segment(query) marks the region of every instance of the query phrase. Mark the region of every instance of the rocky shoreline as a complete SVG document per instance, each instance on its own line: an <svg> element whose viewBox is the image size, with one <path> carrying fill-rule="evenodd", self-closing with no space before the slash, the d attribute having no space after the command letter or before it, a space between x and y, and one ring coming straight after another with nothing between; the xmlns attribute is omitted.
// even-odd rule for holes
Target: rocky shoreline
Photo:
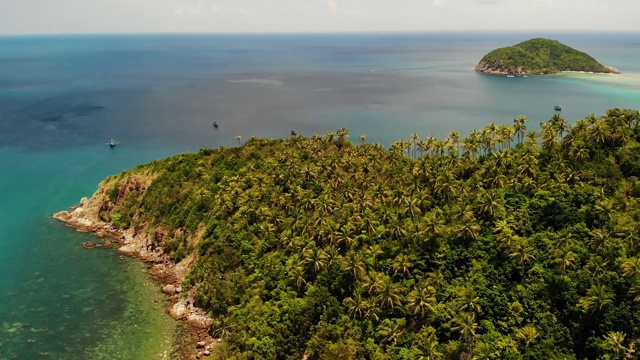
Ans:
<svg viewBox="0 0 640 360"><path fill-rule="evenodd" d="M83 243L83 247L88 249L100 247L107 248L118 246L117 250L120 255L137 257L149 265L149 275L164 285L158 290L167 295L171 303L165 310L168 315L177 320L184 321L192 327L197 335L187 345L188 347L180 351L191 358L201 359L209 355L213 347L221 341L210 336L210 329L213 321L204 310L195 306L195 286L188 293L184 293L181 285L191 262L187 259L179 263L173 262L160 246L154 245L150 235L133 229L119 230L111 223L102 221L99 216L100 209L104 207L104 201L97 192L91 199L82 198L79 205L72 207L72 211L63 211L53 214L53 218L62 222L80 232L92 232L99 238L107 240Z"/></svg>
<svg viewBox="0 0 640 360"><path fill-rule="evenodd" d="M475 66L474 71L482 73L492 75L511 75L515 76L544 75L548 75L541 73L539 74L524 70L520 67L516 68L503 67L497 66L493 66L485 62L481 62ZM622 73L618 69L612 66L604 66L612 72L608 73L603 72L597 73L591 72L591 74L615 74L617 75ZM579 71L567 71L560 71L563 73L589 73L589 72Z"/></svg>

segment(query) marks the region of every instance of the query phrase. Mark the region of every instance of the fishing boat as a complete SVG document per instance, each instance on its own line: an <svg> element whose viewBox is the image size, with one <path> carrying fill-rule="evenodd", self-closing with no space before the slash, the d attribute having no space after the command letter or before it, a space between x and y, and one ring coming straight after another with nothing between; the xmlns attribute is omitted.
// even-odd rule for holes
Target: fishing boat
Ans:
<svg viewBox="0 0 640 360"><path fill-rule="evenodd" d="M290 136L296 136L297 134L295 130L291 130L290 134L292 135Z"/></svg>
<svg viewBox="0 0 640 360"><path fill-rule="evenodd" d="M562 109L559 105L555 105L554 107L554 111L560 112Z"/></svg>
<svg viewBox="0 0 640 360"><path fill-rule="evenodd" d="M117 144L117 142L112 138L107 144L112 148L116 146Z"/></svg>
<svg viewBox="0 0 640 360"><path fill-rule="evenodd" d="M217 122L214 121L213 123L213 127L216 128L218 128L218 126Z"/></svg>

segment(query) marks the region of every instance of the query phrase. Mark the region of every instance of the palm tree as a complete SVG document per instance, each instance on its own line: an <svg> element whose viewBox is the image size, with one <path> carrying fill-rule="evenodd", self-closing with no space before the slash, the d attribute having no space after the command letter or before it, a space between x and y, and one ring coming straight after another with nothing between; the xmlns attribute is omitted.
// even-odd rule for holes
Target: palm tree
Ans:
<svg viewBox="0 0 640 360"><path fill-rule="evenodd" d="M496 350L492 344L483 342L478 342L473 349L473 355L472 360L491 360L499 358L500 352Z"/></svg>
<svg viewBox="0 0 640 360"><path fill-rule="evenodd" d="M336 133L338 140L337 144L339 147L343 147L346 143L348 140L349 135L349 131L346 128L342 127L338 129L338 131Z"/></svg>
<svg viewBox="0 0 640 360"><path fill-rule="evenodd" d="M591 273L594 279L598 278L600 274L604 273L606 270L609 261L604 259L601 256L597 255L591 258L588 260L586 267Z"/></svg>
<svg viewBox="0 0 640 360"><path fill-rule="evenodd" d="M406 254L400 254L394 259L393 264L394 274L397 274L399 272L406 275L410 275L411 271L411 269L414 265L411 261L410 256Z"/></svg>
<svg viewBox="0 0 640 360"><path fill-rule="evenodd" d="M376 298L376 302L383 308L387 308L392 314L396 307L401 305L402 298L401 291L402 289L400 285L393 282L391 278L387 276L383 276L377 280L380 281L376 286L379 290Z"/></svg>
<svg viewBox="0 0 640 360"><path fill-rule="evenodd" d="M289 271L289 275L298 288L300 288L306 284L306 276L305 271L304 264L298 264L290 269Z"/></svg>
<svg viewBox="0 0 640 360"><path fill-rule="evenodd" d="M600 311L606 306L612 304L613 302L611 299L613 296L604 285L598 285L593 285L587 292L587 296L586 296L579 300L581 306L586 310L589 310L593 313Z"/></svg>
<svg viewBox="0 0 640 360"><path fill-rule="evenodd" d="M634 280L640 279L640 258L632 257L627 259L622 263L621 267L623 272L622 273L623 277L630 278Z"/></svg>
<svg viewBox="0 0 640 360"><path fill-rule="evenodd" d="M606 335L604 337L604 344L603 344L606 348L611 349L618 357L624 354L630 350L623 346L626 337L625 333L617 331L617 332L611 331Z"/></svg>
<svg viewBox="0 0 640 360"><path fill-rule="evenodd" d="M399 319L386 319L380 324L379 329L379 333L381 337L381 343L388 342L394 345L398 342L404 333L406 326L406 321L403 317Z"/></svg>
<svg viewBox="0 0 640 360"><path fill-rule="evenodd" d="M561 273L565 273L567 269L571 268L575 265L576 259L576 254L570 250L569 244L566 244L562 247L554 250L554 258L553 262L559 266Z"/></svg>
<svg viewBox="0 0 640 360"><path fill-rule="evenodd" d="M476 338L476 330L478 326L475 320L475 314L468 312L462 312L453 318L453 322L457 325L451 328L454 331L460 333L460 338L464 341L469 341Z"/></svg>
<svg viewBox="0 0 640 360"><path fill-rule="evenodd" d="M595 250L599 250L601 248L606 251L610 248L611 244L610 232L600 229L593 231L593 237L590 242L591 247Z"/></svg>
<svg viewBox="0 0 640 360"><path fill-rule="evenodd" d="M514 119L514 129L518 137L518 141L519 145L524 139L524 137L526 129L526 124L525 124L528 120L525 115L520 115Z"/></svg>
<svg viewBox="0 0 640 360"><path fill-rule="evenodd" d="M515 334L515 337L520 340L524 342L525 349L527 349L530 345L532 343L538 338L539 334L537 330L534 326L530 325L529 325L517 330Z"/></svg>
<svg viewBox="0 0 640 360"><path fill-rule="evenodd" d="M359 140L361 144L364 144L366 141L367 140L367 136L363 134L362 133L359 137Z"/></svg>
<svg viewBox="0 0 640 360"><path fill-rule="evenodd" d="M312 242L303 252L304 260L303 260L306 265L311 267L314 272L318 273L324 269L327 264L327 255L325 251L321 249L316 246L315 242Z"/></svg>
<svg viewBox="0 0 640 360"><path fill-rule="evenodd" d="M420 137L419 134L415 133L414 132L411 136L412 142L413 143L412 148L413 153L412 156L414 158L416 157L416 153L417 147L416 145Z"/></svg>
<svg viewBox="0 0 640 360"><path fill-rule="evenodd" d="M343 270L353 274L355 280L362 279L365 274L367 270L366 265L362 259L361 255L355 251L349 251L345 256L340 258L339 263Z"/></svg>
<svg viewBox="0 0 640 360"><path fill-rule="evenodd" d="M231 319L225 316L221 316L214 321L212 328L212 335L218 338L225 339L229 337L234 331L234 327L231 322Z"/></svg>
<svg viewBox="0 0 640 360"><path fill-rule="evenodd" d="M476 294L475 288L471 284L467 284L458 291L458 298L456 302L458 312L459 311L468 311L470 312L481 313L482 309L480 305L480 298Z"/></svg>
<svg viewBox="0 0 640 360"><path fill-rule="evenodd" d="M433 305L436 301L436 292L435 287L424 284L424 285L414 288L409 294L407 298L407 308L411 314L420 316L420 318L424 318L428 310L429 311L434 311Z"/></svg>
<svg viewBox="0 0 640 360"><path fill-rule="evenodd" d="M412 352L416 355L418 360L438 360L442 359L443 354L438 351L438 340L436 335L436 331L433 327L429 326L427 327L425 326L417 333L415 341L413 343Z"/></svg>
<svg viewBox="0 0 640 360"><path fill-rule="evenodd" d="M242 138L242 136L236 136L235 138L238 142L239 146L240 145Z"/></svg>
<svg viewBox="0 0 640 360"><path fill-rule="evenodd" d="M465 240L474 240L478 237L481 227L476 223L475 219L471 220L464 219L460 224L456 225L455 231L459 237Z"/></svg>
<svg viewBox="0 0 640 360"><path fill-rule="evenodd" d="M360 292L356 290L352 297L345 298L344 303L348 310L350 315L355 319L356 317L361 319L365 317L367 312L367 303L360 293Z"/></svg>
<svg viewBox="0 0 640 360"><path fill-rule="evenodd" d="M520 240L515 242L512 247L509 256L517 260L518 264L522 266L530 262L536 258L532 255L534 248L528 244L527 240L520 238Z"/></svg>

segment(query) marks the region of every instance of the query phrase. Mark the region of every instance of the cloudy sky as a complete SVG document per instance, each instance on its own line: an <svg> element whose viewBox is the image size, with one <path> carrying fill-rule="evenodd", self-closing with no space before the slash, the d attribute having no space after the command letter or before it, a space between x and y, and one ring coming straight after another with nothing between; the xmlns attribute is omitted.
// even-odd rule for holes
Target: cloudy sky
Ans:
<svg viewBox="0 0 640 360"><path fill-rule="evenodd" d="M0 34L69 33L210 32L335 32L358 31L432 31L461 30L581 30L640 31L640 0L0 0Z"/></svg>

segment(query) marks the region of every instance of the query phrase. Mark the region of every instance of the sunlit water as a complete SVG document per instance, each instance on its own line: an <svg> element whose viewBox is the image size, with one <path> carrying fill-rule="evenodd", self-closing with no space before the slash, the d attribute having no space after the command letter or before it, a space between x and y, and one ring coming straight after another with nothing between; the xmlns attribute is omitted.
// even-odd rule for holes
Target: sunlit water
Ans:
<svg viewBox="0 0 640 360"><path fill-rule="evenodd" d="M549 77L511 78L479 75L471 70L485 52L543 34L460 34L399 34L241 36L237 35L0 37L0 359L142 359L175 358L175 348L186 329L163 313L167 304L157 285L146 276L146 266L134 259L123 259L113 250L83 249L80 244L93 238L76 232L52 220L49 215L77 203L81 197L91 195L102 178L141 163L202 147L233 146L238 135L248 140L251 136L284 137L292 130L304 136L348 127L354 139L360 134L385 145L413 134L445 136L454 127L463 134L492 122L509 124L516 115L527 114L533 127L552 116L554 104L562 105L562 114L570 123L591 113L602 114L611 107L640 107L640 48L637 34L546 34L591 54L605 64L618 67L624 74L617 76L571 74ZM112 150L104 143L114 137L120 144ZM221 126L214 130L213 120Z"/></svg>

